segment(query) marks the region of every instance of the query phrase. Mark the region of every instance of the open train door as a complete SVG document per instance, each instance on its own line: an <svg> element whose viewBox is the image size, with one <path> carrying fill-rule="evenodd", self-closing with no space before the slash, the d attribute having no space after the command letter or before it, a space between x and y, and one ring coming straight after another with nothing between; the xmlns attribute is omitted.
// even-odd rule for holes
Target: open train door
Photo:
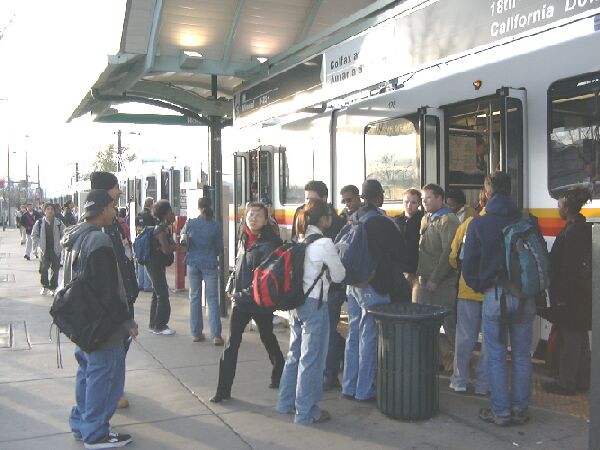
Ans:
<svg viewBox="0 0 600 450"><path fill-rule="evenodd" d="M239 226L245 213L245 205L249 202L261 202L273 203L273 156L274 146L262 146L247 152L240 152L234 153L234 228L230 234L230 239L235 245L231 247L237 249L237 242L239 234ZM230 251L230 266L233 266L235 256Z"/></svg>
<svg viewBox="0 0 600 450"><path fill-rule="evenodd" d="M422 186L431 183L435 183L441 186L445 185L445 153L445 142L443 138L444 122L444 113L443 109L428 107L419 108L419 123L420 133Z"/></svg>

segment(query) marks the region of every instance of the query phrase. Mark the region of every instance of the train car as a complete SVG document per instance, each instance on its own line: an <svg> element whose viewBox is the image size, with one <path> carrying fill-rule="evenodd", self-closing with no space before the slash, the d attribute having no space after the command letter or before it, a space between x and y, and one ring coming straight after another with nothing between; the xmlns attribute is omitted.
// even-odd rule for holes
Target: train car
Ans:
<svg viewBox="0 0 600 450"><path fill-rule="evenodd" d="M587 215L600 213L600 59L594 49L600 48L599 20L596 16L548 28L534 34L432 64L411 74L402 83L400 79L323 103L319 111L295 110L268 120L245 120L249 125L234 131L240 137L229 150L234 194L230 210L231 224L238 223L246 201L267 199L273 203L275 217L288 236L294 211L304 200L303 184L312 179L323 180L329 186L329 199L339 210L343 207L337 194L343 185L352 184L359 186L367 178L377 178L385 188L385 208L391 216L402 210L402 194L405 189L435 182L446 188L461 188L474 206L486 174L501 169L512 176L512 197L516 203L538 217L543 232L550 246L563 224L558 215L555 199L564 189L583 185L593 193L594 201L582 212ZM538 318L536 338L547 338L550 325Z"/></svg>

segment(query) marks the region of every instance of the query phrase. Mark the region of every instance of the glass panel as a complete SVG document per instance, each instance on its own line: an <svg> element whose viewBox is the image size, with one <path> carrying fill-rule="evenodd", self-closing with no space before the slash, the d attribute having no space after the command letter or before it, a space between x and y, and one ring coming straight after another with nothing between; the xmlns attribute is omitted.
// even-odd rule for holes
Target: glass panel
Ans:
<svg viewBox="0 0 600 450"><path fill-rule="evenodd" d="M272 179L272 154L267 151L259 151L259 161L260 165L259 168L260 172L259 181L260 183L258 193L258 200L267 203L272 203L272 188L273 184Z"/></svg>
<svg viewBox="0 0 600 450"><path fill-rule="evenodd" d="M127 204L129 204L133 202L135 202L136 197L135 186L135 180L133 179L128 179L127 182Z"/></svg>
<svg viewBox="0 0 600 450"><path fill-rule="evenodd" d="M523 204L523 188L522 184L523 176L523 152L524 148L523 135L523 106L520 99L509 97L505 99L506 105L506 171L511 177L512 187L511 191L513 200L520 208Z"/></svg>
<svg viewBox="0 0 600 450"><path fill-rule="evenodd" d="M172 198L171 205L174 209L177 214L179 213L179 209L181 205L180 192L180 187L181 179L180 181L181 174L180 170L172 170Z"/></svg>
<svg viewBox="0 0 600 450"><path fill-rule="evenodd" d="M245 196L246 184L245 172L246 170L246 158L239 156L235 157L234 179L235 197L236 207L240 207L245 206L246 194Z"/></svg>
<svg viewBox="0 0 600 450"><path fill-rule="evenodd" d="M185 166L184 169L184 182L191 182L191 169L189 166Z"/></svg>
<svg viewBox="0 0 600 450"><path fill-rule="evenodd" d="M142 209L143 200L145 200L146 199L142 199L142 180L136 178L135 181L135 197L137 205L137 208Z"/></svg>
<svg viewBox="0 0 600 450"><path fill-rule="evenodd" d="M595 199L600 197L600 101L599 97L600 87L600 72L583 77L579 77L555 83L549 88L549 112L550 116L548 150L548 177L550 194L556 198L563 191L576 186L582 186L591 190Z"/></svg>
<svg viewBox="0 0 600 450"><path fill-rule="evenodd" d="M286 147L280 147L280 192L279 192L281 204L300 204L304 203L304 187L307 182L314 179L314 152L312 146L307 148L297 144L292 143Z"/></svg>
<svg viewBox="0 0 600 450"><path fill-rule="evenodd" d="M121 208L126 206L126 200L127 182L125 181L120 181L119 184L120 194L119 203L118 207Z"/></svg>
<svg viewBox="0 0 600 450"><path fill-rule="evenodd" d="M483 186L484 178L490 171L503 170L500 150L501 134L501 116L499 100L495 99L484 99L452 106L446 108L446 118L448 130L448 187L462 189L466 195L467 203L474 206L478 204L479 191Z"/></svg>
<svg viewBox="0 0 600 450"><path fill-rule="evenodd" d="M368 126L365 135L365 179L378 179L384 188L384 202L401 202L403 192L407 189L413 187L420 187L420 148L418 128L418 115L403 117L373 124Z"/></svg>
<svg viewBox="0 0 600 450"><path fill-rule="evenodd" d="M425 179L424 177L425 184L430 183L437 183L438 177L438 158L440 146L439 145L439 121L438 117L426 115L425 118L425 146L424 150L425 166Z"/></svg>
<svg viewBox="0 0 600 450"><path fill-rule="evenodd" d="M170 188L169 184L170 175L168 171L162 171L161 174L161 199L169 200L170 196Z"/></svg>
<svg viewBox="0 0 600 450"><path fill-rule="evenodd" d="M157 201L157 185L156 176L149 176L147 177L146 178L146 197L150 197Z"/></svg>

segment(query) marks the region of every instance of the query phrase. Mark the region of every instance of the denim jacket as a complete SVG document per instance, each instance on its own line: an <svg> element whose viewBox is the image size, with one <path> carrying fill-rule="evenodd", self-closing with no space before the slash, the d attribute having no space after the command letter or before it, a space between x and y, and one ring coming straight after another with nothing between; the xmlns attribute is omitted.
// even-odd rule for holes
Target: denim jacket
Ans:
<svg viewBox="0 0 600 450"><path fill-rule="evenodd" d="M187 242L187 253L185 257L185 264L192 266L198 269L214 269L218 267L218 255L222 253L223 249L223 239L221 227L215 219L208 220L200 216L196 218L188 220L184 226L182 234Z"/></svg>

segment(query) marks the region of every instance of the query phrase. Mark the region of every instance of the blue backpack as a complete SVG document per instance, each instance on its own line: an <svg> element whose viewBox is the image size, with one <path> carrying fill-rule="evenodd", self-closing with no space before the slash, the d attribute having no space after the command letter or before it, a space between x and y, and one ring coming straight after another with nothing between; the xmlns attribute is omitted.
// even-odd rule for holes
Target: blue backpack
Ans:
<svg viewBox="0 0 600 450"><path fill-rule="evenodd" d="M365 225L372 218L381 215L377 210L370 210L357 221L353 215L352 222L344 226L336 238L334 244L346 272L344 283L349 285L356 286L364 285L370 281L376 269L376 264L369 250L368 237Z"/></svg>
<svg viewBox="0 0 600 450"><path fill-rule="evenodd" d="M532 221L527 213L522 218L507 226L503 229L505 252L505 263L508 286L509 291L520 298L531 298L542 294L549 286L549 257L546 243L538 228Z"/></svg>
<svg viewBox="0 0 600 450"><path fill-rule="evenodd" d="M136 238L133 244L133 248L134 252L137 262L141 265L145 265L149 262L152 250L152 239L154 235L154 226L146 226L143 230Z"/></svg>

